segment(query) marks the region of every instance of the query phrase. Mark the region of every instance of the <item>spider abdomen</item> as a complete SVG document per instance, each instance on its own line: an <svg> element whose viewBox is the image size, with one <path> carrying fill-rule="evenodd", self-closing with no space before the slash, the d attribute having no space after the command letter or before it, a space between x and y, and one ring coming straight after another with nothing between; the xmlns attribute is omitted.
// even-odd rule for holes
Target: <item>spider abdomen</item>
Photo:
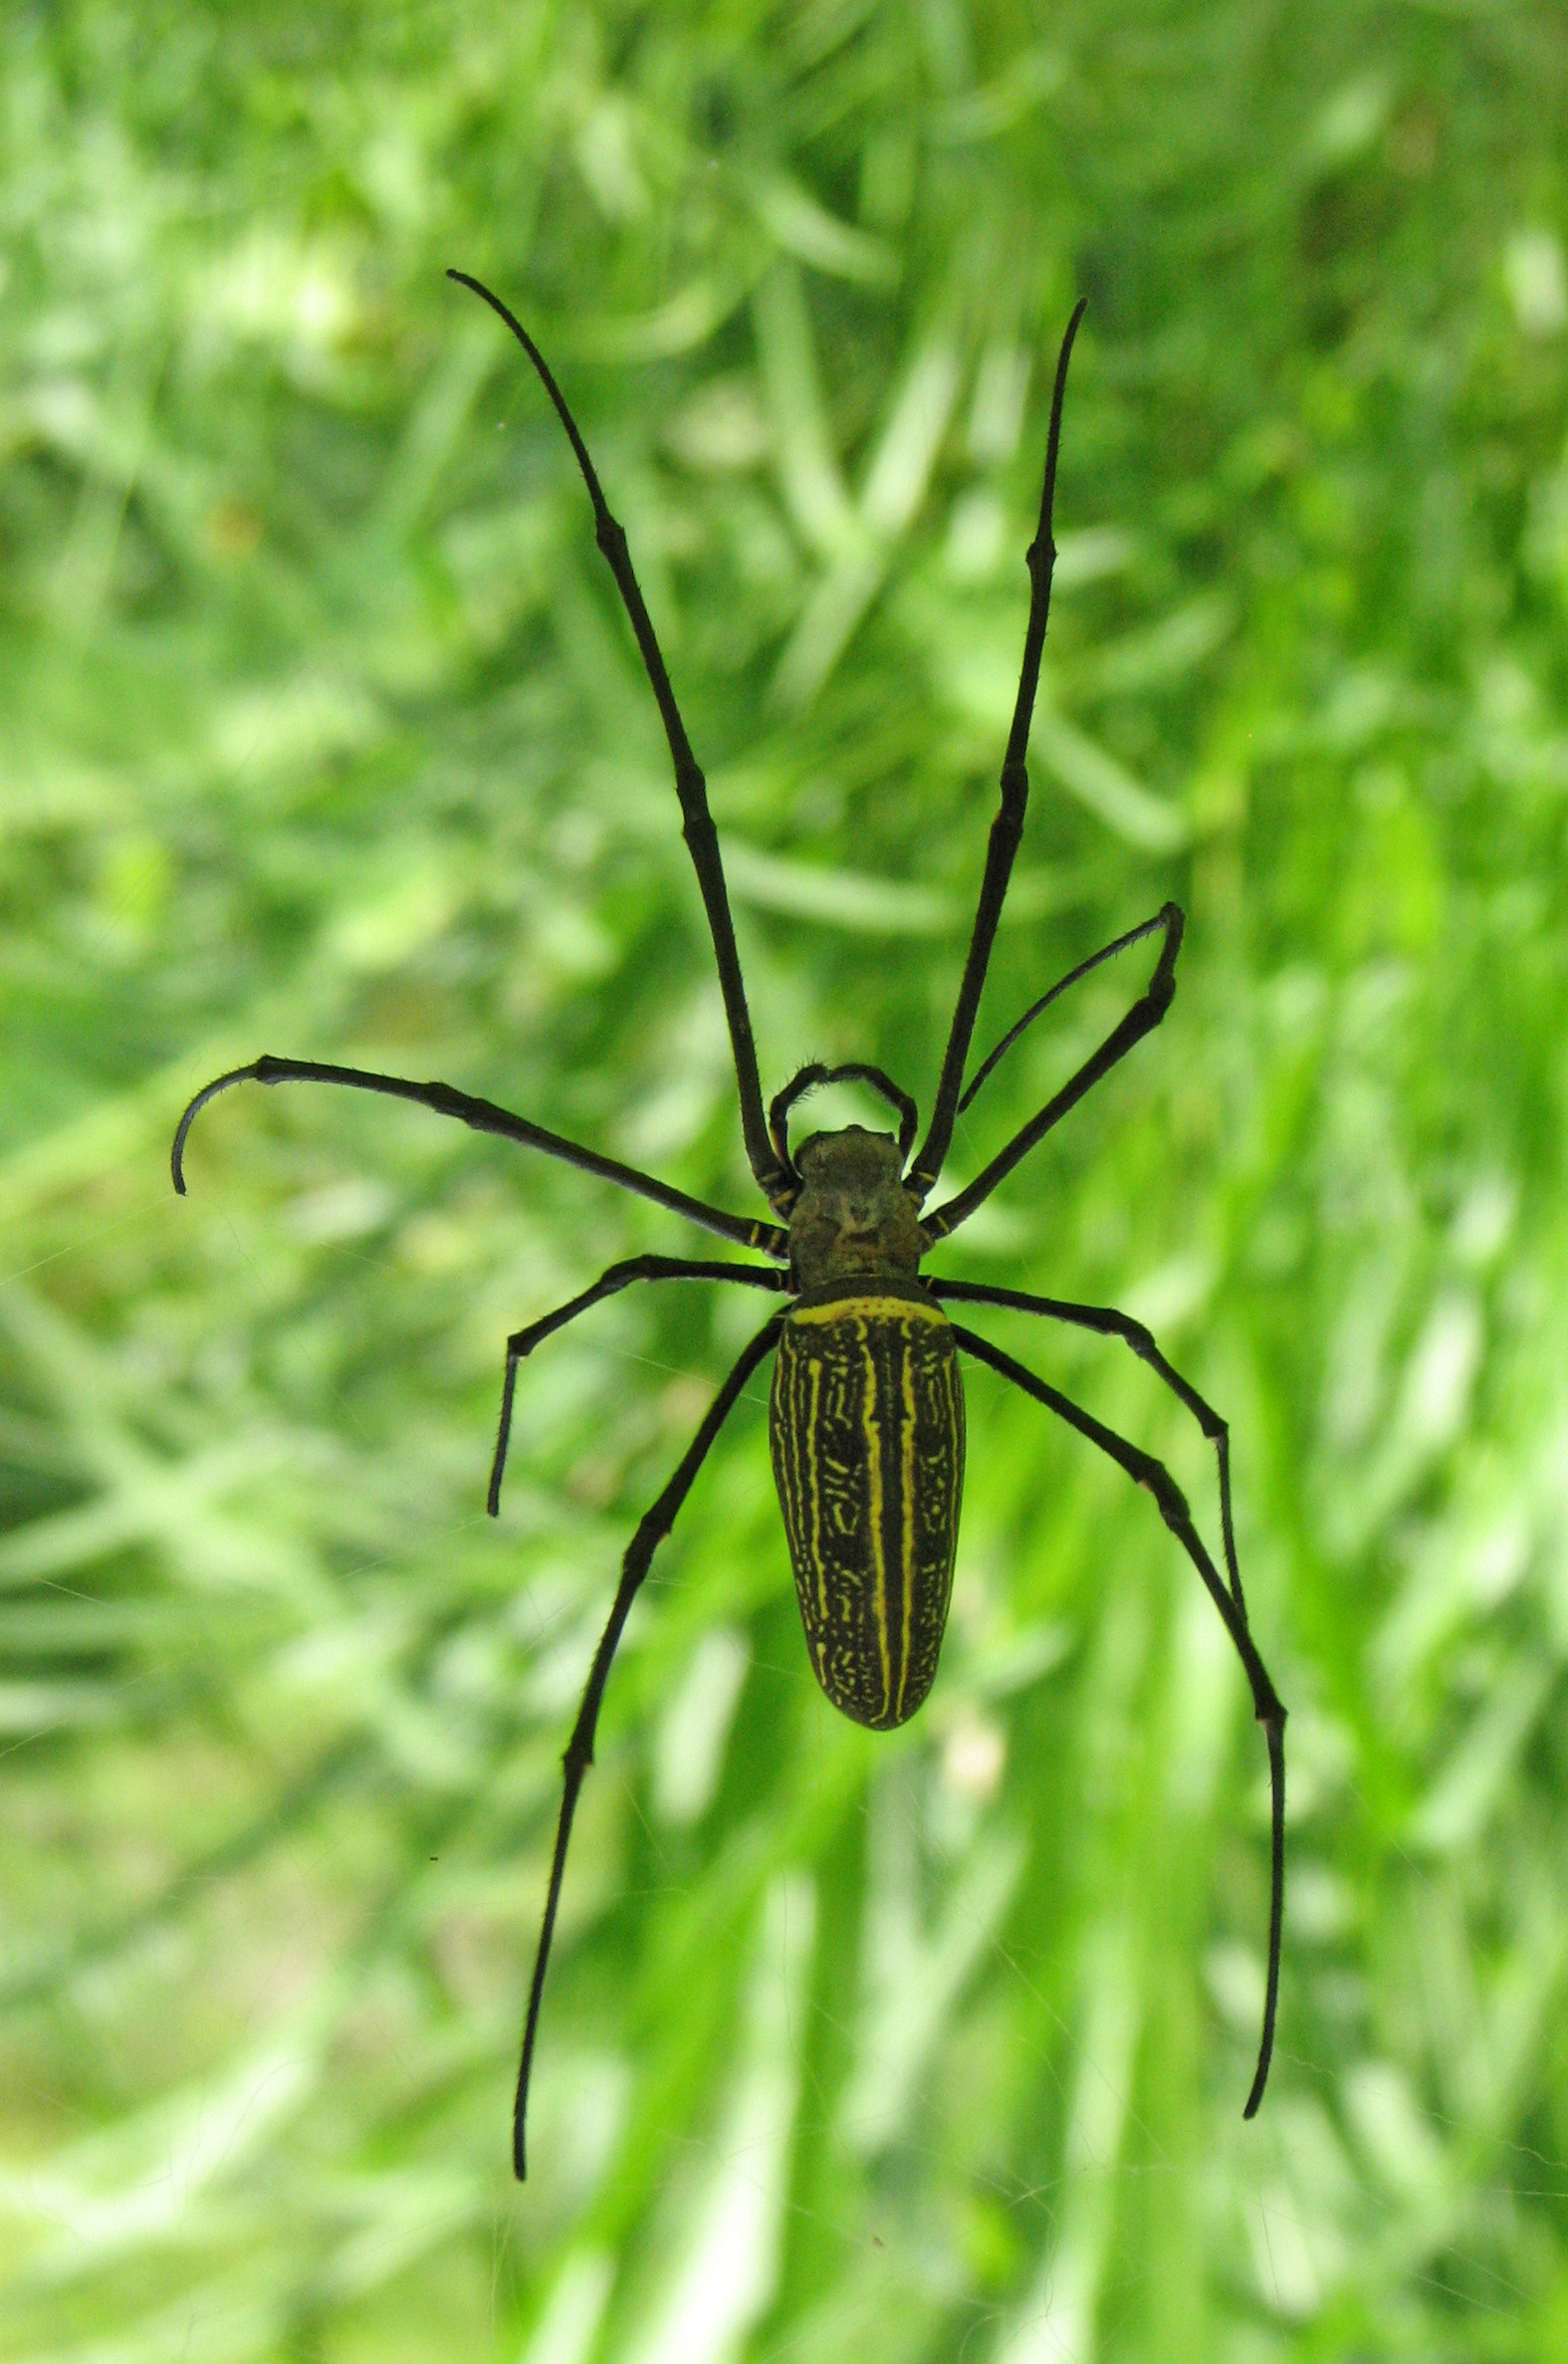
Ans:
<svg viewBox="0 0 1568 2364"><path fill-rule="evenodd" d="M876 1730L899 1726L919 1709L934 1680L949 1604L964 1471L965 1415L957 1351L948 1318L918 1285L868 1281L793 1306L779 1335L769 1429L775 1473L807 1643L816 1676L830 1701L851 1720Z"/></svg>

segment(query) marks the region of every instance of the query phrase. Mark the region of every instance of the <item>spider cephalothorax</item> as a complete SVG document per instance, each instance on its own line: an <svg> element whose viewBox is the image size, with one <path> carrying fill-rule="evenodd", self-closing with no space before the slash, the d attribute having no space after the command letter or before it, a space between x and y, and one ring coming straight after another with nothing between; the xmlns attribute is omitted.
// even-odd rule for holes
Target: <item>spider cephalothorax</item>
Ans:
<svg viewBox="0 0 1568 2364"><path fill-rule="evenodd" d="M902 1180L903 1160L894 1137L853 1125L837 1132L816 1133L802 1142L794 1154L801 1185L788 1217L790 1287L808 1293L834 1283L874 1277L913 1281L926 1246L915 1201Z"/></svg>
<svg viewBox="0 0 1568 2364"><path fill-rule="evenodd" d="M921 1277L922 1259L975 1211L1045 1134L1166 1015L1185 923L1174 902L1077 963L1010 1028L964 1085L986 973L1023 824L1028 788L1025 759L1056 556L1050 525L1066 371L1083 305L1074 310L1056 367L1037 531L1027 553L1030 594L1019 682L977 907L926 1137L915 1152L915 1102L876 1067L807 1065L765 1107L719 845L698 767L627 549L574 420L538 347L500 298L463 273L452 272L501 318L529 355L565 430L593 508L596 534L639 647L667 737L683 824L709 925L734 1059L742 1135L753 1176L776 1221L735 1215L456 1087L319 1062L265 1056L206 1084L187 1105L173 1140L173 1181L182 1192L184 1147L195 1114L216 1093L241 1080L331 1082L404 1098L611 1181L770 1261L764 1265L643 1255L612 1266L595 1283L510 1337L488 1508L498 1512L518 1369L542 1340L607 1297L638 1281L735 1283L789 1297L742 1351L668 1483L634 1533L565 1753L563 1789L524 2031L514 2110L514 2168L524 2176L526 2106L540 2010L575 1804L591 1756L602 1694L624 1624L651 1562L727 1417L767 1355L777 1353L770 1422L774 1467L811 1663L829 1700L858 1723L881 1729L907 1721L931 1688L945 1626L963 1487L965 1436L960 1353L986 1364L1057 1415L1146 1490L1205 1584L1243 1666L1266 1741L1272 1792L1269 1937L1261 2039L1245 2115L1256 2111L1269 2070L1277 2000L1283 1902L1284 1711L1250 1635L1233 1539L1228 1426L1134 1319L1119 1311L1003 1288ZM942 1309L953 1301L1012 1308L1123 1341L1181 1402L1216 1448L1224 1571L1203 1542L1185 1498L1163 1465ZM1144 993L1048 1102L952 1198L924 1212L947 1156L956 1119L1023 1029L1086 973L1154 934L1162 946ZM898 1138L856 1125L807 1137L790 1155L788 1109L821 1082L867 1082L899 1113Z"/></svg>

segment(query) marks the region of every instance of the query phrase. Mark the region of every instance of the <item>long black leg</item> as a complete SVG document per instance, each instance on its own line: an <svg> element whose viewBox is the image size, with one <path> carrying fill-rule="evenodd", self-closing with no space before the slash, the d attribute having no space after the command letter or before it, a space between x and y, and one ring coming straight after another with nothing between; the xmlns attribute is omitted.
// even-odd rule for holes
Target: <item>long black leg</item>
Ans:
<svg viewBox="0 0 1568 2364"><path fill-rule="evenodd" d="M545 1910L529 1998L514 2110L514 2168L519 2181L526 2180L526 2112L534 2048L564 1864L577 1795L592 1757L597 1718L605 1683L624 1624L660 1540L666 1536L724 1422L748 1380L772 1347L784 1314L776 1314L748 1344L722 1386L669 1483L642 1520L626 1551L614 1603L593 1658L577 1717L563 1757L564 1781Z"/></svg>
<svg viewBox="0 0 1568 2364"><path fill-rule="evenodd" d="M622 1261L607 1269L593 1285L569 1300L509 1337L499 1427L487 1499L489 1515L499 1516L502 1483L508 1451L519 1365L541 1341L607 1297L637 1282L684 1279L714 1282L736 1282L781 1293L789 1287L785 1273L769 1268L742 1266L721 1262L680 1260L652 1253Z"/></svg>
<svg viewBox="0 0 1568 2364"><path fill-rule="evenodd" d="M1060 349L1053 391L1042 492L1036 535L1026 554L1030 597L1019 683L1001 778L1001 807L991 830L976 920L958 996L928 1133L905 1182L919 1203L933 1187L949 1150L966 1065L992 948L1021 833L1028 793L1025 758L1048 614L1056 551L1052 531L1052 515L1066 377L1073 344L1086 305L1081 300L1073 311Z"/></svg>
<svg viewBox="0 0 1568 2364"><path fill-rule="evenodd" d="M1246 1614L1234 1540L1228 1423L1169 1361L1146 1326L1117 1309L1049 1299L1001 1287L936 1280L926 1285L938 1300L997 1305L1041 1316L1123 1340L1189 1410L1206 1438L1214 1445L1217 1458L1223 1543L1232 1596L1243 1620Z"/></svg>
<svg viewBox="0 0 1568 2364"><path fill-rule="evenodd" d="M530 358L569 440L593 510L596 542L610 569L630 623L657 703L671 755L685 837L691 854L710 927L734 1057L746 1150L756 1181L772 1204L788 1196L789 1174L776 1156L766 1126L757 1058L717 835L709 809L705 779L692 750L650 616L634 572L624 530L610 512L588 451L557 381L537 345L509 308L493 291L465 272L450 269L447 276L480 297L506 325Z"/></svg>
<svg viewBox="0 0 1568 2364"><path fill-rule="evenodd" d="M1032 1004L991 1051L969 1082L958 1105L960 1115L969 1108L991 1072L1013 1044L1044 1011L1089 973L1156 931L1170 926L1177 907L1168 904L1152 918L1129 930L1079 963Z"/></svg>
<svg viewBox="0 0 1568 2364"><path fill-rule="evenodd" d="M1210 1593L1238 1654L1250 1686L1256 1718L1263 1727L1269 1762L1271 1801L1271 1872L1267 1975L1260 2044L1253 2080L1242 2115L1254 2116L1266 2085L1274 2039L1282 1939L1285 1793L1283 1736L1286 1714L1251 1638L1245 1614L1230 1591L1198 1535L1187 1500L1165 1467L985 1339L955 1324L954 1337L962 1347L1047 1407L1095 1445L1152 1495L1164 1522L1184 1547Z"/></svg>
<svg viewBox="0 0 1568 2364"><path fill-rule="evenodd" d="M247 1079L269 1084L297 1080L342 1085L413 1101L475 1129L533 1147L652 1201L729 1240L785 1261L788 1253L786 1234L774 1225L749 1220L714 1208L635 1169L588 1149L494 1104L438 1081L417 1081L342 1065L267 1056L212 1079L190 1100L179 1121L171 1149L171 1174L175 1191L184 1196L183 1148L195 1116L216 1094Z"/></svg>
<svg viewBox="0 0 1568 2364"><path fill-rule="evenodd" d="M1185 914L1173 903L1168 903L1157 917L1166 937L1149 986L1112 1032L1046 1105L984 1169L972 1183L922 1219L928 1245L948 1236L980 1206L1032 1147L1090 1090L1095 1083L1161 1023L1174 997L1174 975L1185 926Z"/></svg>

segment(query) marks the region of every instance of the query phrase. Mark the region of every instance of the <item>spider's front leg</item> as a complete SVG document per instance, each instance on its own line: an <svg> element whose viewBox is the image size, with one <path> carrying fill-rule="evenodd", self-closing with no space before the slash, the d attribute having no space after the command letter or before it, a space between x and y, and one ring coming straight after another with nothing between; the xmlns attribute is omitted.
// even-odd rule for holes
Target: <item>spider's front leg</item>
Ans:
<svg viewBox="0 0 1568 2364"><path fill-rule="evenodd" d="M918 1204L923 1201L939 1176L949 1150L973 1034L994 942L1021 836L1028 796L1027 745L1049 612L1057 549L1053 533L1054 498L1066 380L1073 346L1086 306L1082 299L1074 308L1060 349L1053 388L1038 523L1026 556L1030 593L1018 687L1000 781L1000 804L989 838L976 917L942 1064L930 1126L906 1181Z"/></svg>
<svg viewBox="0 0 1568 2364"><path fill-rule="evenodd" d="M669 749L685 838L695 870L712 941L734 1061L744 1141L755 1180L773 1205L783 1207L789 1195L789 1173L773 1146L765 1123L757 1056L716 828L710 812L705 777L693 751L657 635L636 577L624 529L610 511L595 468L577 424L539 346L506 303L486 285L462 270L450 270L447 276L482 300L509 330L531 361L566 435L590 501L597 545L607 564L632 630L661 719Z"/></svg>
<svg viewBox="0 0 1568 2364"><path fill-rule="evenodd" d="M694 1198L645 1173L585 1147L494 1103L438 1080L422 1081L336 1064L264 1055L256 1061L215 1077L191 1098L179 1119L171 1149L171 1176L175 1193L185 1195L184 1152L193 1120L209 1101L238 1083L256 1081L269 1085L292 1081L327 1083L411 1101L478 1131L529 1146L651 1201L732 1242L786 1260L788 1236L777 1226L734 1215Z"/></svg>
<svg viewBox="0 0 1568 2364"><path fill-rule="evenodd" d="M1175 903L1167 903L1156 916L1085 961L1037 1004L991 1055L971 1088L972 1093L1007 1046L1056 995L1107 958L1158 929L1165 938L1148 987L1113 1030L1048 1102L984 1169L976 1179L922 1220L930 1244L945 1238L973 1214L1020 1160L1042 1139L1115 1064L1161 1024L1174 999L1176 966L1185 930L1185 914Z"/></svg>

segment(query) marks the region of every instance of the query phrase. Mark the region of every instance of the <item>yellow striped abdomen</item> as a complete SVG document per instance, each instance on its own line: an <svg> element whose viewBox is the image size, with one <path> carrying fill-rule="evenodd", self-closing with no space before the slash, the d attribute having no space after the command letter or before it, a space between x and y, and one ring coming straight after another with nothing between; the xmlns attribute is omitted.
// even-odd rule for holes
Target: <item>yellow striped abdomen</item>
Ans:
<svg viewBox="0 0 1568 2364"><path fill-rule="evenodd" d="M793 1307L779 1337L769 1427L774 1467L807 1642L818 1681L833 1704L858 1724L880 1729L899 1726L918 1710L934 1680L948 1610L963 1482L965 1427L962 1385L950 1322L932 1300L868 1283L830 1300Z"/></svg>

